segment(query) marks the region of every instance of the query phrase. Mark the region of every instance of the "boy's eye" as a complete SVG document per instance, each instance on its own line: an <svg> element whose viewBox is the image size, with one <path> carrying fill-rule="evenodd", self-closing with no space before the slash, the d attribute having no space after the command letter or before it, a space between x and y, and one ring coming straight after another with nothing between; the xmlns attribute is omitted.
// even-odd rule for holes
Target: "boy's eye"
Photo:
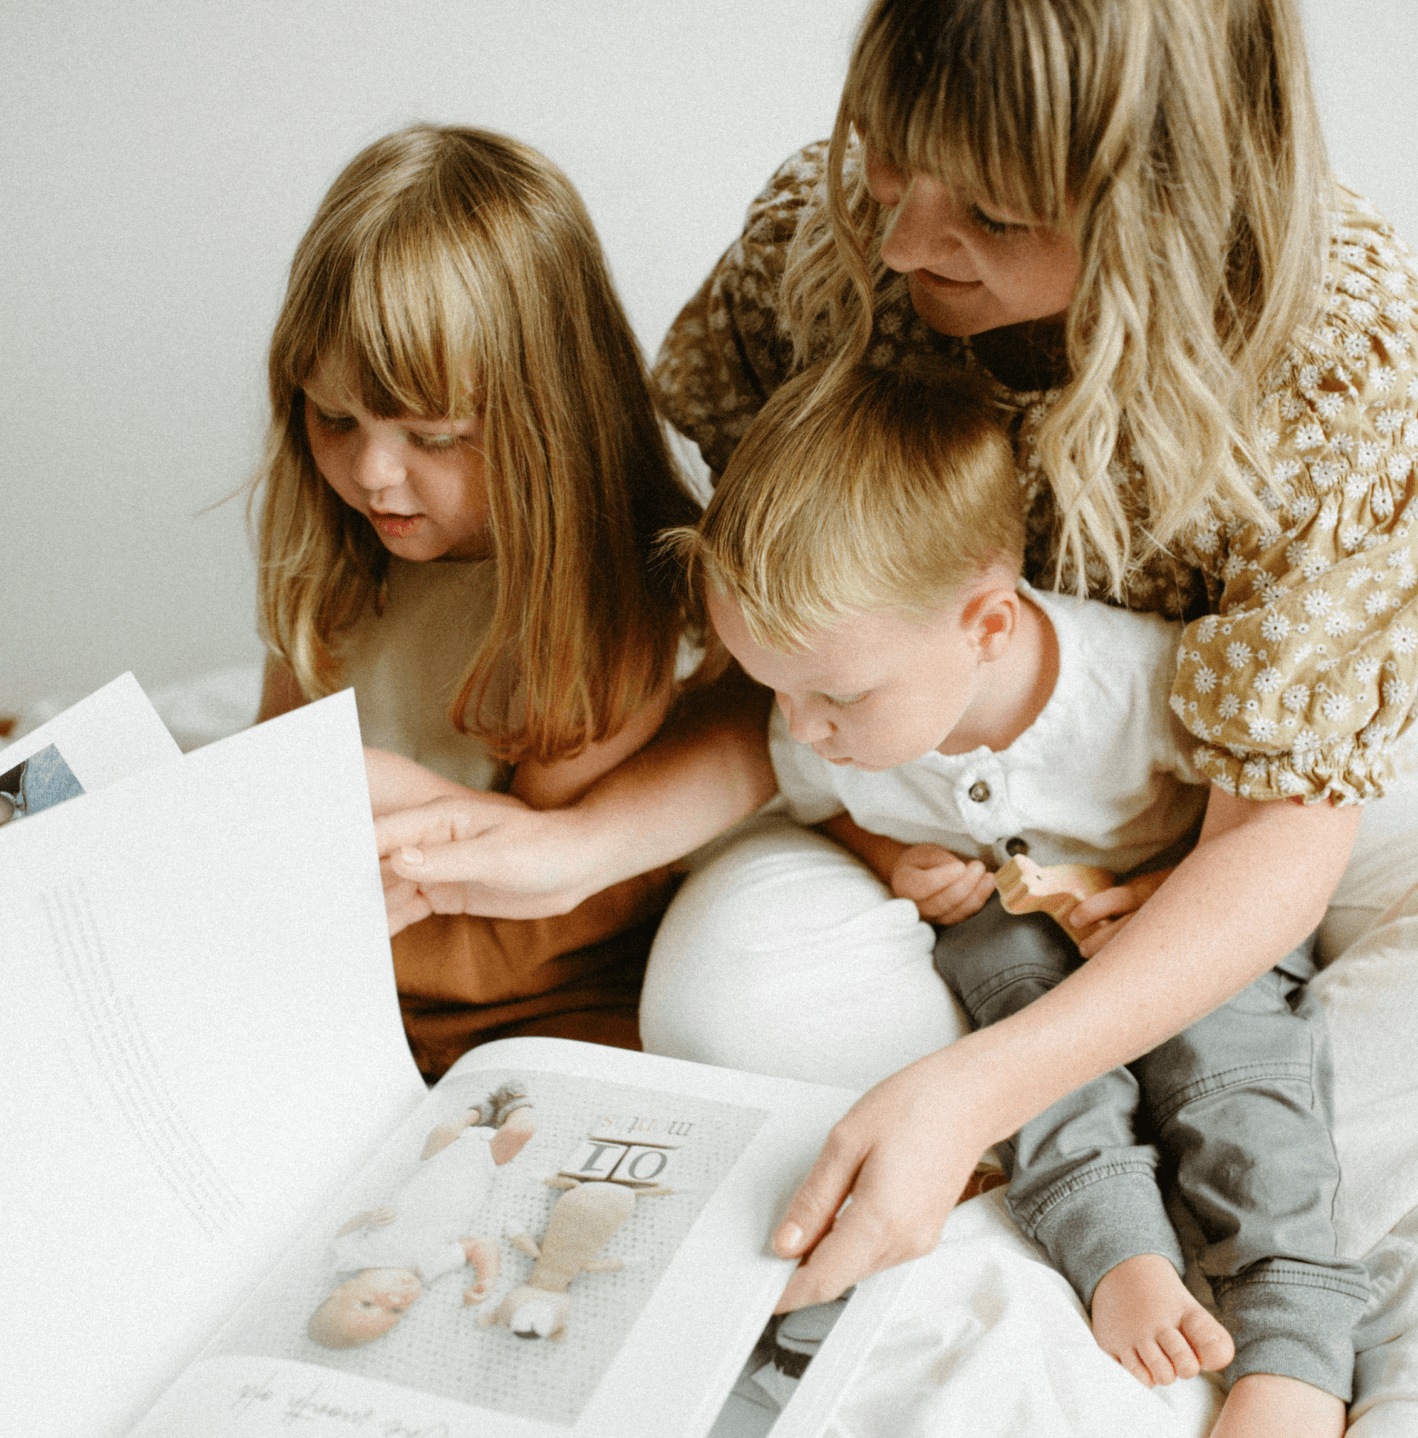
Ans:
<svg viewBox="0 0 1418 1438"><path fill-rule="evenodd" d="M869 691L862 691L856 694L846 695L823 695L835 707L844 708L856 704L864 698Z"/></svg>

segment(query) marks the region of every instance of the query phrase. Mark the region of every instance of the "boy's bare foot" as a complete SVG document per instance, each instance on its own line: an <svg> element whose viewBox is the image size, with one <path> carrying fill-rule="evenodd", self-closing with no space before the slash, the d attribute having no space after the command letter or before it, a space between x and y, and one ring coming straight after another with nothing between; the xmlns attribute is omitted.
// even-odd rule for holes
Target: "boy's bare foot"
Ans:
<svg viewBox="0 0 1418 1438"><path fill-rule="evenodd" d="M1195 1377L1200 1371L1223 1369L1234 1357L1234 1345L1228 1331L1190 1294L1168 1259L1156 1254L1141 1254L1124 1261L1105 1274L1092 1298L1092 1327L1097 1343L1146 1387L1170 1384L1174 1379Z"/></svg>
<svg viewBox="0 0 1418 1438"><path fill-rule="evenodd" d="M1298 1379L1263 1373L1242 1376L1232 1387L1211 1438L1340 1438L1346 1427L1346 1407L1342 1400Z"/></svg>

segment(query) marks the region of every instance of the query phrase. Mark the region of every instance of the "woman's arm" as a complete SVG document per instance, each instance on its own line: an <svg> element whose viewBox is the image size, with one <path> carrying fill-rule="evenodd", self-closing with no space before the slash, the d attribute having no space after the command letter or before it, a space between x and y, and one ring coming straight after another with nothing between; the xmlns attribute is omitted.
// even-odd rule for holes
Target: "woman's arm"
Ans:
<svg viewBox="0 0 1418 1438"><path fill-rule="evenodd" d="M911 1065L870 1090L835 1127L818 1161L797 1194L773 1243L782 1256L810 1255L782 1294L780 1312L832 1298L866 1275L931 1250L980 1153L1063 1096L1109 1069L1138 1057L1225 1001L1294 948L1318 923L1347 862L1359 821L1360 807L1241 800L1213 788L1199 845L1101 952L1028 1008Z"/></svg>
<svg viewBox="0 0 1418 1438"><path fill-rule="evenodd" d="M680 858L765 803L776 791L765 737L771 694L733 672L711 686L684 695L654 740L604 776L568 808L540 812L501 795L435 803L376 820L379 849L393 871L417 883L435 912L467 912L507 918L540 917L563 913L612 884Z"/></svg>

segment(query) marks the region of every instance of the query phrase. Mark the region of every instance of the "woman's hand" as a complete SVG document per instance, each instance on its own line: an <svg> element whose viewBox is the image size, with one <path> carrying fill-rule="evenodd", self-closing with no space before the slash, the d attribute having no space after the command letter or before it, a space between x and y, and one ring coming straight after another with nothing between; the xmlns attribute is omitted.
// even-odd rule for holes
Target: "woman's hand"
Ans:
<svg viewBox="0 0 1418 1438"><path fill-rule="evenodd" d="M377 817L375 827L392 933L429 913L465 913L507 918L535 918L564 914L612 881L602 882L596 868L597 850L581 838L575 810L538 811L505 794L479 793L444 799Z"/></svg>
<svg viewBox="0 0 1418 1438"><path fill-rule="evenodd" d="M782 1257L807 1256L786 1287L774 1311L783 1312L830 1300L867 1275L931 1251L980 1154L994 1138L972 1111L968 1099L969 1037L892 1075L867 1092L834 1127L818 1159L793 1200L772 1244Z"/></svg>
<svg viewBox="0 0 1418 1438"><path fill-rule="evenodd" d="M915 901L921 919L943 925L957 924L977 913L995 889L994 877L979 860L967 861L937 844L923 843L904 848L891 871L889 885L894 895Z"/></svg>

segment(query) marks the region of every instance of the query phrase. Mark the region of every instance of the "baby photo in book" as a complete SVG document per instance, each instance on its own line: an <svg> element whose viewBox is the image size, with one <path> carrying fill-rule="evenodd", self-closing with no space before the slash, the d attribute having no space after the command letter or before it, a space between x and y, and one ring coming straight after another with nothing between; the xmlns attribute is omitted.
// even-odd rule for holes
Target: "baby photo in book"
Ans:
<svg viewBox="0 0 1418 1438"><path fill-rule="evenodd" d="M246 1355L317 1366L537 1421L574 1425L709 1198L768 1117L765 1110L548 1072L486 1070L443 1082L430 1105L424 1104L340 1201L260 1288L209 1348L207 1356ZM242 1386L230 1402L288 1405L292 1396L278 1384Z"/></svg>
<svg viewBox="0 0 1418 1438"><path fill-rule="evenodd" d="M83 794L84 790L58 748L52 743L0 775L0 825L8 824Z"/></svg>

